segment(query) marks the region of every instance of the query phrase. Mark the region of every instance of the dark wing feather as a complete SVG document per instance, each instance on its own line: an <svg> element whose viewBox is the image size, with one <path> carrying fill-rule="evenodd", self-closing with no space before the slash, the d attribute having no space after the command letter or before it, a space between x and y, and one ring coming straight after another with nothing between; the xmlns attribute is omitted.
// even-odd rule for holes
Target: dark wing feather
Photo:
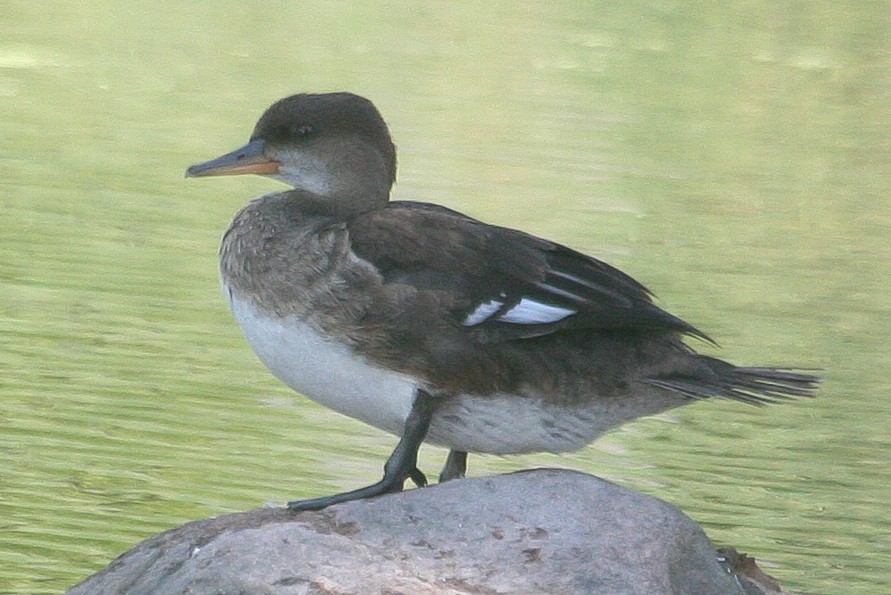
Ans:
<svg viewBox="0 0 891 595"><path fill-rule="evenodd" d="M421 289L440 292L446 308L455 321L482 343L535 337L571 329L649 330L687 333L709 340L707 336L692 326L655 305L647 289L628 275L609 265L563 246L515 230L488 225L446 208L424 203L392 202L389 207L357 218L348 225L355 253L375 265L388 283L405 283Z"/></svg>

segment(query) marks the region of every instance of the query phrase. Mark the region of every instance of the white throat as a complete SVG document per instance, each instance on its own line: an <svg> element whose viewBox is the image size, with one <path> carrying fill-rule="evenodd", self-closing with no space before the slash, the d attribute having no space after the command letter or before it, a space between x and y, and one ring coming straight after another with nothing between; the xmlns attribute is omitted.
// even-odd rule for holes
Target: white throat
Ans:
<svg viewBox="0 0 891 595"><path fill-rule="evenodd" d="M279 172L268 176L295 188L320 196L327 196L333 193L335 189L334 178L324 161L314 158L310 155L301 157L300 161L296 163L283 163L279 168Z"/></svg>

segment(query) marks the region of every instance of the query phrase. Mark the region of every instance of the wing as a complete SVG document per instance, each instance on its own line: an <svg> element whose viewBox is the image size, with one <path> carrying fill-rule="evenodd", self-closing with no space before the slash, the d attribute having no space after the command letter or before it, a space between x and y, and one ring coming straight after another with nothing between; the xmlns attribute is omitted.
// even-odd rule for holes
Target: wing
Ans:
<svg viewBox="0 0 891 595"><path fill-rule="evenodd" d="M710 339L694 327L656 306L646 288L614 267L563 246L516 230L488 225L446 208L424 203L393 201L389 207L355 219L348 225L352 246L357 255L374 264L388 283L403 283L425 290L438 292L443 306L456 323L481 342L495 342L535 337L572 329L655 330L679 332Z"/></svg>

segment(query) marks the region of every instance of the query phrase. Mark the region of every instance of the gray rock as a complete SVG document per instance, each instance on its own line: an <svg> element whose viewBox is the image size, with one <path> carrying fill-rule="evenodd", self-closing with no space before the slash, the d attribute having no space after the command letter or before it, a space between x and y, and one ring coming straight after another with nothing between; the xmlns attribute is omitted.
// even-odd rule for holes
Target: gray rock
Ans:
<svg viewBox="0 0 891 595"><path fill-rule="evenodd" d="M346 503L316 512L293 513L285 509L267 508L190 523L143 541L70 591L68 595L141 594L289 595L294 594L379 594L383 595L549 593L729 595L745 593L736 577L718 564L715 549L700 527L672 505L589 475L566 470L541 469L505 475L462 480L365 501Z"/></svg>

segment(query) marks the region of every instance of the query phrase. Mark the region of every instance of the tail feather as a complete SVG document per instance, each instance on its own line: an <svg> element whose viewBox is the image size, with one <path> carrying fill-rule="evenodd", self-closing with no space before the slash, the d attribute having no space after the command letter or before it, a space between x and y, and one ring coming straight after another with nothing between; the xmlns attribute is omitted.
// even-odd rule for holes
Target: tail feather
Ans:
<svg viewBox="0 0 891 595"><path fill-rule="evenodd" d="M813 397L821 380L818 376L787 368L761 367L738 367L723 361L706 356L697 356L705 368L689 374L675 374L651 378L647 382L652 385L677 392L689 398L698 399L721 397L756 405L764 405L786 401L800 397Z"/></svg>

